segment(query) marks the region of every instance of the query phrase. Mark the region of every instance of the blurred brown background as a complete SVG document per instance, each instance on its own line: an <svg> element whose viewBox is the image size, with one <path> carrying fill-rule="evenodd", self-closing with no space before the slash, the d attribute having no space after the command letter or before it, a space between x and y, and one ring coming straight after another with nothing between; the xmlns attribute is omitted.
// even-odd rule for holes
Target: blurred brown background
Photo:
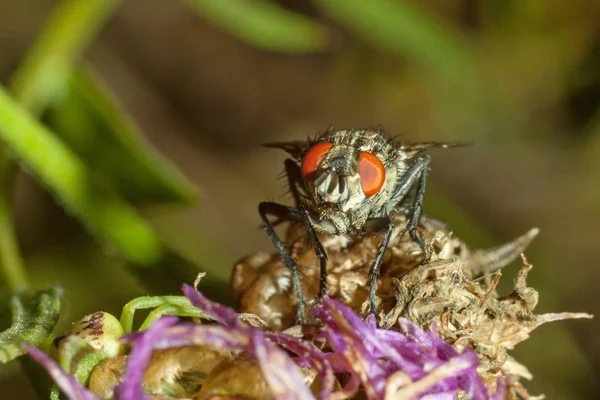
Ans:
<svg viewBox="0 0 600 400"><path fill-rule="evenodd" d="M213 275L225 280L234 261L248 252L272 249L269 240L258 227L257 203L270 197L279 199L285 187L278 177L285 154L259 146L266 141L301 139L331 125L341 128L373 127L381 123L390 134L402 134L406 140L457 140L474 142L472 147L434 152L425 212L448 223L456 234L475 247L491 246L510 240L536 225L542 232L526 254L534 266L529 284L540 291L539 312L582 311L600 315L598 296L600 239L600 2L585 0L516 1L438 0L416 1L432 18L474 49L472 62L478 73L463 68L440 74L438 66L416 63L352 32L305 0L280 0L281 5L314 18L328 26L332 40L327 50L313 54L282 54L259 50L206 22L177 0L131 0L124 2L85 57L110 86L153 144L198 186L201 200L196 207L156 207L144 211L167 240L200 262ZM117 314L127 299L145 292L120 270L119 262L102 254L90 238L28 177L20 176L16 198L18 232L30 273L40 287L57 281L67 288L62 326L87 312L103 309ZM543 392L551 399L594 398L600 397L600 324L597 319L554 323L541 328L513 353L533 372L534 380L527 385L532 393ZM4 81L26 51L55 2L46 0L2 0L0 7L0 75ZM10 366L0 384L1 398L21 398L28 390L25 381L12 379ZM504 270L504 287L508 288L516 271L515 265Z"/></svg>

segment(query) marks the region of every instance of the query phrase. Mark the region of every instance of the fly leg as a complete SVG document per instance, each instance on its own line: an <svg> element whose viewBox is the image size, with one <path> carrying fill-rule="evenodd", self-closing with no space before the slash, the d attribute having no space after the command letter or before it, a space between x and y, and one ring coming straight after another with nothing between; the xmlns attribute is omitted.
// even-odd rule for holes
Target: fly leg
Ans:
<svg viewBox="0 0 600 400"><path fill-rule="evenodd" d="M284 243L274 230L272 223L268 219L267 215L271 215L283 220L301 221L300 213L297 208L290 207L273 202L260 202L258 208L259 214L264 224L264 228L284 262L291 272L294 291L297 299L296 323L301 323L304 318L304 298L300 282L300 277L297 264L292 258L286 248Z"/></svg>
<svg viewBox="0 0 600 400"><path fill-rule="evenodd" d="M426 180L428 165L430 160L429 156L424 156L417 159L409 168L402 177L397 190L393 197L396 201L401 202L415 183L417 184L414 198L408 215L408 219L406 227L401 234L408 233L411 238L420 248L424 256L423 261L427 260L429 257L428 251L424 243L417 235L417 226L422 214L422 207L426 186Z"/></svg>
<svg viewBox="0 0 600 400"><path fill-rule="evenodd" d="M426 186L427 169L426 168L421 171L418 181L417 189L411 210L410 211L409 217L405 231L408 232L411 238L420 248L423 254L423 262L427 260L429 257L428 251L423 241L417 236L417 226L422 214L422 207Z"/></svg>
<svg viewBox="0 0 600 400"><path fill-rule="evenodd" d="M302 181L302 175L299 167L292 159L287 159L285 162L285 172L288 178L288 185L299 212L301 220L307 231L309 239L312 245L320 264L320 281L317 299L320 299L327 294L327 256L326 252L321 244L309 217L309 212L303 204L301 195L298 186Z"/></svg>
<svg viewBox="0 0 600 400"><path fill-rule="evenodd" d="M384 255L389 243L394 227L394 221L388 220L387 224L387 228L385 232L384 236L380 244L374 261L370 271L370 289L369 293L370 311L371 314L375 315L376 311L375 301L376 293L376 289L377 279L382 263Z"/></svg>
<svg viewBox="0 0 600 400"><path fill-rule="evenodd" d="M327 254L319 240L309 218L308 211L304 207L300 207L299 210L302 221L306 228L310 240L313 246L315 253L319 260L320 264L320 281L317 299L322 299L327 293Z"/></svg>

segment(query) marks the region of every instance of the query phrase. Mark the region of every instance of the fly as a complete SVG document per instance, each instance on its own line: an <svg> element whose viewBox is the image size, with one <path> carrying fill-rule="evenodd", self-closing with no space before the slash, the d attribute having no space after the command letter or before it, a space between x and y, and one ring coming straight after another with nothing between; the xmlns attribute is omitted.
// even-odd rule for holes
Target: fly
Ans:
<svg viewBox="0 0 600 400"><path fill-rule="evenodd" d="M327 255L316 234L322 232L333 235L353 235L384 234L370 270L370 288L369 292L370 312L375 313L376 280L394 228L393 215L399 212L407 212L408 222L402 234L408 234L423 252L425 262L429 257L425 244L417 234L417 226L421 216L430 156L421 153L430 148L445 148L462 145L436 142L410 143L398 143L387 137L383 130L337 130L330 128L311 140L266 144L267 147L281 148L292 157L285 160L285 173L296 207L292 207L274 202L260 202L258 209L266 231L287 267L291 270L293 287L298 302L296 318L300 323L304 316L304 300L298 267L274 229L274 223L269 220L268 215L275 217L280 221L298 221L304 225L320 263L320 282L317 299L327 295Z"/></svg>

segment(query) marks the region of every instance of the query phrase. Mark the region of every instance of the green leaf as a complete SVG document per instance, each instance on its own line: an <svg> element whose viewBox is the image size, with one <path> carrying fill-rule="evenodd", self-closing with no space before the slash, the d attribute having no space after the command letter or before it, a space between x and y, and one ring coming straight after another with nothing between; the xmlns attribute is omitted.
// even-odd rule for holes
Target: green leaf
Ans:
<svg viewBox="0 0 600 400"><path fill-rule="evenodd" d="M83 162L50 131L31 116L11 98L4 89L0 88L0 138L17 159L45 185L64 206L66 210L77 216L89 228L132 262L143 265L152 265L162 258L163 249L151 227L99 177L92 174Z"/></svg>
<svg viewBox="0 0 600 400"><path fill-rule="evenodd" d="M0 362L5 363L14 359L25 353L20 343L26 342L35 346L40 346L48 337L52 332L55 326L59 316L60 304L60 291L57 287L48 290L38 292L32 295L28 294L15 295L11 299L12 324L10 328L0 333Z"/></svg>
<svg viewBox="0 0 600 400"><path fill-rule="evenodd" d="M121 2L120 0L63 0L58 3L28 55L23 63L12 78L9 86L13 94L24 107L32 113L37 114L56 99L64 94L68 78L72 67L80 55L89 45L107 19Z"/></svg>
<svg viewBox="0 0 600 400"><path fill-rule="evenodd" d="M27 56L10 81L10 89L18 101L29 111L37 115L53 100L60 97L64 90L66 80L73 65L120 2L119 0L63 0L58 3ZM1 263L2 270L12 292L26 289L28 285L12 224L8 201L16 171L14 164L9 162L5 149L0 149L0 175L2 187L0 213L0 228L2 237L0 241Z"/></svg>
<svg viewBox="0 0 600 400"><path fill-rule="evenodd" d="M188 0L193 9L201 16L222 29L259 48L271 51L288 52L311 52L325 48L327 36L324 27L312 20L301 15L288 11L269 1L252 0Z"/></svg>
<svg viewBox="0 0 600 400"><path fill-rule="evenodd" d="M375 0L312 0L318 7L354 31L372 42L397 54L422 67L433 71L439 76L445 78L449 77L454 79L472 74L477 72L472 48L460 35L416 6L405 1Z"/></svg>
<svg viewBox="0 0 600 400"><path fill-rule="evenodd" d="M48 109L48 124L87 164L92 170L100 171L116 183L118 190L128 198L137 202L164 201L191 202L195 197L195 190L191 183L144 139L135 123L119 107L114 97L89 69L78 68L74 71L70 79L67 94Z"/></svg>
<svg viewBox="0 0 600 400"><path fill-rule="evenodd" d="M12 164L11 160L4 156L4 150L0 154L0 273L3 275L4 281L11 293L17 293L28 290L28 279L20 253L19 247L14 229L13 217L12 212L13 194L12 190L15 176L16 166Z"/></svg>

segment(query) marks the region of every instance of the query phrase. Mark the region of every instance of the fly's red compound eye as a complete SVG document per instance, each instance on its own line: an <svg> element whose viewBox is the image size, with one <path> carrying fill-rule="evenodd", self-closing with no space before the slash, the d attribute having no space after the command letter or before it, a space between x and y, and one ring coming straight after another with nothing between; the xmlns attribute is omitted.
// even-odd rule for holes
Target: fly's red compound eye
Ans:
<svg viewBox="0 0 600 400"><path fill-rule="evenodd" d="M319 142L309 149L303 159L301 169L302 175L304 179L308 179L317 169L322 160L325 155L333 145L332 143L328 142Z"/></svg>
<svg viewBox="0 0 600 400"><path fill-rule="evenodd" d="M370 197L379 192L383 185L385 180L385 169L383 164L374 154L367 152L361 152L359 158L359 175L360 177L362 190L366 197Z"/></svg>

